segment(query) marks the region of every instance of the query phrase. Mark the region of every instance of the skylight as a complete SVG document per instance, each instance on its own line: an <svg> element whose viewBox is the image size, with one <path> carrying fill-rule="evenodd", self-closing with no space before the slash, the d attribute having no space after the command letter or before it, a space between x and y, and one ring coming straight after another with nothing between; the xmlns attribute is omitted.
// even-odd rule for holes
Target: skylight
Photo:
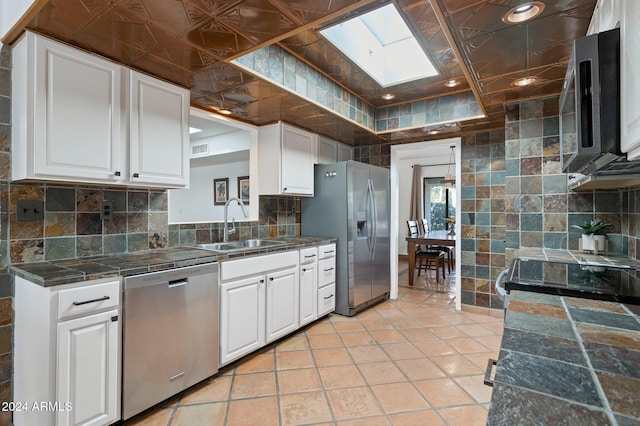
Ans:
<svg viewBox="0 0 640 426"><path fill-rule="evenodd" d="M320 33L358 65L363 70L384 87L437 75L438 73L430 61L393 4L390 4L331 27L321 30Z"/></svg>

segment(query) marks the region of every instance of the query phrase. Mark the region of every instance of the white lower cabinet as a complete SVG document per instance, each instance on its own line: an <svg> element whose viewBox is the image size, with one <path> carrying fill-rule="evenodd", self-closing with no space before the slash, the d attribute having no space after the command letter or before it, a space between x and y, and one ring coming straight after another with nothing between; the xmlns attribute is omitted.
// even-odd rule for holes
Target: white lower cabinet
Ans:
<svg viewBox="0 0 640 426"><path fill-rule="evenodd" d="M265 345L265 283L264 275L259 275L230 282L224 283L220 286L220 365L225 364L257 349Z"/></svg>
<svg viewBox="0 0 640 426"><path fill-rule="evenodd" d="M335 309L335 295L336 291L335 282L335 273L336 263L335 252L336 248L335 244L327 244L319 247L318 276L318 283L317 312L319 317L334 311Z"/></svg>
<svg viewBox="0 0 640 426"><path fill-rule="evenodd" d="M298 281L298 250L222 261L219 269L220 293L220 365L224 365L254 351L267 343L296 329L298 303L294 299L298 293L296 288Z"/></svg>
<svg viewBox="0 0 640 426"><path fill-rule="evenodd" d="M299 295L298 286L298 268L297 265L293 268L275 273L268 274L266 280L266 342L268 343L288 334L294 331L298 328L298 308L299 304L298 299Z"/></svg>
<svg viewBox="0 0 640 426"><path fill-rule="evenodd" d="M117 375L117 362L119 345L118 340L118 322L113 320L118 318L118 310L104 312L58 323L57 332L58 359L57 366L57 393L59 402L68 403L69 410L64 409L57 412L57 425L101 425L108 424L115 420L112 413L117 412L117 400L113 397L119 395Z"/></svg>
<svg viewBox="0 0 640 426"><path fill-rule="evenodd" d="M17 409L13 412L15 426L47 425L108 425L120 420L121 329L119 318L121 286L119 278L104 279L51 287L45 287L16 276L15 287L14 354L22 354L14 359L14 400Z"/></svg>
<svg viewBox="0 0 640 426"><path fill-rule="evenodd" d="M300 250L300 270L299 301L299 325L302 326L317 319L317 280L318 276L317 267L317 248L313 247Z"/></svg>
<svg viewBox="0 0 640 426"><path fill-rule="evenodd" d="M324 257L322 270L317 247L304 248L299 250L267 254L221 261L219 271L220 293L220 366L226 365L298 329L335 309L335 276L335 272L331 272L335 266L335 244L323 246ZM318 290L321 277L324 289ZM326 276L333 277L328 283Z"/></svg>

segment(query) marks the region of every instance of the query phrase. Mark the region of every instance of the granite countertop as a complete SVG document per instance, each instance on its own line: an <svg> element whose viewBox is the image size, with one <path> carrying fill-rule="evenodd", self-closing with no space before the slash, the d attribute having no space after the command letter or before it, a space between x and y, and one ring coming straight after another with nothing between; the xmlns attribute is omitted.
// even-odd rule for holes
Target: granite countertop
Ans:
<svg viewBox="0 0 640 426"><path fill-rule="evenodd" d="M280 237L267 239L283 243L274 246L240 249L228 252L206 250L193 246L187 246L157 249L110 255L93 256L83 258L15 264L10 267L10 272L18 276L40 285L47 287L102 278L137 275L143 273L216 262L238 257L258 255L275 252L297 249L312 246L333 243L335 239L323 237Z"/></svg>
<svg viewBox="0 0 640 426"><path fill-rule="evenodd" d="M501 349L495 372L494 386L488 420L488 425L539 424L597 425L640 425L640 306L514 290L510 292Z"/></svg>
<svg viewBox="0 0 640 426"><path fill-rule="evenodd" d="M620 254L597 254L599 255L571 250L552 249L536 248L522 248L518 250L518 258L522 259L560 262L565 263L574 263L587 264L593 266L624 267L635 269L640 269L640 261L631 257Z"/></svg>

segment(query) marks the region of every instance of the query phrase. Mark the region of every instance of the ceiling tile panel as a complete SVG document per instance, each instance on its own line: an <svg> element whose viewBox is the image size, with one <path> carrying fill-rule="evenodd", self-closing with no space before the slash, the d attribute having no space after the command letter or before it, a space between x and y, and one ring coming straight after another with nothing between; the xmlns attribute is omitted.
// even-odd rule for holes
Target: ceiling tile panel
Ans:
<svg viewBox="0 0 640 426"><path fill-rule="evenodd" d="M180 39L175 39L160 48L149 52L153 55L192 72L208 67L220 61L219 57L214 56L209 52L198 49L184 40Z"/></svg>
<svg viewBox="0 0 640 426"><path fill-rule="evenodd" d="M137 59L132 65L135 68L149 74L161 77L163 79L181 86L184 87L189 87L191 79L191 71L187 69L178 66L159 57L149 54Z"/></svg>
<svg viewBox="0 0 640 426"><path fill-rule="evenodd" d="M198 8L206 13L211 16L216 16L237 5L243 1L241 0L185 0L189 3Z"/></svg>
<svg viewBox="0 0 640 426"><path fill-rule="evenodd" d="M211 20L185 34L185 38L191 43L198 47L210 52L211 55L221 58L225 58L251 48L255 46L255 44L243 36L222 25L215 20Z"/></svg>
<svg viewBox="0 0 640 426"><path fill-rule="evenodd" d="M292 20L282 14L273 4L266 0L246 0L227 11L223 14L219 15L218 20L226 26L240 33L257 44L265 42L273 38L281 35L298 27Z"/></svg>
<svg viewBox="0 0 640 426"><path fill-rule="evenodd" d="M170 32L176 34L181 34L209 18L207 14L188 3L181 0L119 0L117 7L134 15L146 22L152 23L155 26L161 27Z"/></svg>
<svg viewBox="0 0 640 426"><path fill-rule="evenodd" d="M68 40L72 40L78 31L112 6L105 0L50 0L33 20L30 27L38 30L46 34L54 35L61 39Z"/></svg>
<svg viewBox="0 0 640 426"><path fill-rule="evenodd" d="M282 8L287 10L289 15L295 18L302 25L307 24L322 18L329 14L346 7L350 6L355 2L352 0L297 0L293 1L281 1Z"/></svg>

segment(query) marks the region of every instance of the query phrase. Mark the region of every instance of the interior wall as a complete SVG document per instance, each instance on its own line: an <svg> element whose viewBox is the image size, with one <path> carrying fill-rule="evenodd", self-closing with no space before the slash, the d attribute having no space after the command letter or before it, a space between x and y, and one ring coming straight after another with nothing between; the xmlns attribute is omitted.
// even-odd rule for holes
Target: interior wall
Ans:
<svg viewBox="0 0 640 426"><path fill-rule="evenodd" d="M228 197L238 197L238 177L248 176L250 172L248 150L243 152L196 159L191 159L190 178L190 186L186 189L168 190L169 200L169 223L188 223L215 222L224 220L224 205L214 205L214 179L228 178ZM239 221L248 221L237 202L231 202L228 207L228 215L229 221L233 218ZM245 207L249 215L252 206L247 202ZM243 161L240 157L246 157Z"/></svg>

